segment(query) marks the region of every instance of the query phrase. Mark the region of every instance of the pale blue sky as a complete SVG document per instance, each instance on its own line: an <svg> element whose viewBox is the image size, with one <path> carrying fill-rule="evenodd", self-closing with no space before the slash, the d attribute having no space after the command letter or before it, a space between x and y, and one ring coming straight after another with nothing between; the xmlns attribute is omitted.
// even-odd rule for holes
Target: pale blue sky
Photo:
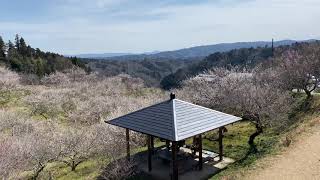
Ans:
<svg viewBox="0 0 320 180"><path fill-rule="evenodd" d="M34 47L63 54L115 52L128 52L135 53L159 50L170 50L200 45L228 42L266 40L273 38L277 40L284 39L295 39L300 40L320 37L320 0L205 0L84 0L0 0L1 7L0 14L0 34L5 40L13 39L16 32L20 34Z"/></svg>

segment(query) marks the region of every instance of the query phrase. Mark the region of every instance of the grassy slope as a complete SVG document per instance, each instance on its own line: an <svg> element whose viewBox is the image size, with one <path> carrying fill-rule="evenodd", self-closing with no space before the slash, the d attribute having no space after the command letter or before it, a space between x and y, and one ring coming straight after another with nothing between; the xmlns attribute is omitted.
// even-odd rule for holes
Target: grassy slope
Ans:
<svg viewBox="0 0 320 180"><path fill-rule="evenodd" d="M24 108L24 106L21 101L21 97L22 98L30 93L28 90L0 90L0 108L16 108L14 109L20 108Z"/></svg>
<svg viewBox="0 0 320 180"><path fill-rule="evenodd" d="M210 178L210 180L221 179L238 179L244 176L245 174L254 169L257 168L256 164L263 161L265 157L272 156L278 154L288 146L286 138L291 141L295 139L295 137L304 132L314 125L313 119L320 116L320 94L314 94L314 96L310 103L305 103L305 95L298 95L297 100L299 105L295 110L290 118L291 124L285 128L281 132L277 131L270 130L261 135L256 141L258 145L259 152L257 154L253 154L246 156L246 154L248 147L245 143L248 138L250 126L248 125L244 127L237 128L234 130L240 130L239 137L231 137L237 134L237 132L228 131L229 137L224 138L226 139L224 143L226 144L225 148L225 155L234 158L238 161L230 166L226 169L220 173ZM228 151L228 145L229 143L233 144ZM242 126L241 124L238 126Z"/></svg>
<svg viewBox="0 0 320 180"><path fill-rule="evenodd" d="M299 107L292 118L293 124L280 134L274 131L269 130L257 138L256 142L260 153L246 156L249 148L247 142L250 134L256 130L249 122L243 122L234 124L227 127L228 131L224 139L225 155L234 159L238 161L230 166L228 168L217 175L212 177L211 179L220 179L223 177L237 177L245 173L248 169L252 169L256 161L262 157L263 157L277 153L283 147L281 139L282 139L298 129L303 129L303 126L308 126L306 122L314 117L319 115L320 99L320 95L315 95L312 102L307 110L303 111ZM75 172L71 172L70 167L68 167L62 163L55 162L48 165L43 174L45 177L50 175L56 179L94 179L99 175L101 167L103 167L106 163L106 159L92 159L79 165L79 166ZM16 91L0 91L0 108L7 108L22 112L28 112L26 105L22 103L21 99L29 93L27 90L18 90ZM211 138L214 139L217 137L217 132L213 131L205 135L204 144L204 148L210 150L218 152L218 142L207 140ZM28 177L28 172L24 172L22 177ZM301 102L304 98L304 96L297 98ZM144 148L140 148L137 152L146 149ZM301 107L306 106L303 103Z"/></svg>

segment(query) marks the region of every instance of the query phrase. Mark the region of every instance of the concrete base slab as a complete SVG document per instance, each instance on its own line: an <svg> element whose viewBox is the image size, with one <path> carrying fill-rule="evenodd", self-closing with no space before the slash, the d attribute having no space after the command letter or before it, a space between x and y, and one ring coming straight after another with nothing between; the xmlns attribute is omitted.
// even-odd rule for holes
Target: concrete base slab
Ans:
<svg viewBox="0 0 320 180"><path fill-rule="evenodd" d="M219 158L216 153L203 150L203 158L204 162L202 170L198 170L198 158L187 158L182 160L178 162L179 175L179 179L188 180L203 179L207 179L220 171L225 168L230 164L234 162L234 160L225 156L222 161L219 161ZM172 173L170 162L165 162L155 154L152 159L152 171L150 172L148 171L147 154L145 151L136 155L135 160L138 165L138 169L151 177L156 180L162 180L171 179L171 171ZM186 148L181 148L181 151L185 151L187 153L191 152L191 150Z"/></svg>

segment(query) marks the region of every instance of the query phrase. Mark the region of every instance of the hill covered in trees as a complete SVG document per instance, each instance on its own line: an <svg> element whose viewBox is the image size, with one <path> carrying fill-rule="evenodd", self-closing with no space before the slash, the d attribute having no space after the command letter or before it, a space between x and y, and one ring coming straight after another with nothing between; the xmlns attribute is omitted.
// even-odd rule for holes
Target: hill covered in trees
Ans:
<svg viewBox="0 0 320 180"><path fill-rule="evenodd" d="M161 82L161 87L165 89L169 89L179 87L184 80L205 72L215 67L223 67L227 68L229 67L236 66L239 68L253 69L257 64L263 64L270 61L270 59L280 56L288 49L299 50L303 50L304 45L311 44L319 44L319 40L314 42L301 42L290 45L275 47L276 48L268 47L246 48L236 49L226 52L217 52L212 54L208 56L202 60L189 65L179 69L175 72L163 78Z"/></svg>
<svg viewBox="0 0 320 180"><path fill-rule="evenodd" d="M214 53L204 58L174 59L169 59L161 58L156 60L154 59L149 59L145 58L140 60L88 60L90 59L85 60L89 65L92 70L97 71L102 75L109 77L123 73L135 77L143 79L146 85L149 86L161 87L164 89L169 89L179 87L181 82L184 80L199 74L214 67L240 66L241 67L253 67L257 64L267 61L273 54L271 46L269 47L264 47L235 49L227 52L220 52Z"/></svg>
<svg viewBox="0 0 320 180"><path fill-rule="evenodd" d="M14 43L10 41L6 44L0 35L0 63L4 64L11 69L18 72L26 73L31 74L35 74L41 77L47 74L50 74L57 71L63 71L67 69L71 69L73 67L79 67L88 70L85 65L85 64L75 57L67 58L63 56L56 53L46 52L41 51L39 48L33 48L25 42L24 38L23 38L18 35L16 35Z"/></svg>
<svg viewBox="0 0 320 180"><path fill-rule="evenodd" d="M201 49L206 49L206 53L213 52L206 57L194 57L186 52L185 56L180 56L181 60L175 56L165 55L165 52L149 55L135 55L115 57L97 60L98 59L83 59L87 64L88 62L90 68L105 76L112 76L124 73L144 80L145 84L149 86L161 87L165 89L169 89L179 87L182 81L189 78L204 72L213 67L219 67L236 66L250 68L267 61L273 57L273 52L276 55L288 48L293 47L300 43L311 43L315 41L311 40L305 42L293 43L297 41L279 41L274 43L274 49L272 48L272 44L268 42L240 43L222 44L210 46L206 46L194 47ZM194 51L191 49L186 49L179 51L171 51L174 52L178 52L182 53L186 51ZM247 48L239 48L241 47L249 47ZM228 51L225 50L235 48Z"/></svg>
<svg viewBox="0 0 320 180"><path fill-rule="evenodd" d="M191 64L199 59L189 60L172 60L168 59L154 60L150 59L132 60L119 61L117 60L90 60L86 59L88 60L84 60L93 71L97 71L100 75L109 77L114 76L120 74L127 74L133 77L139 78L143 79L145 84L149 86L159 87L161 79L166 76L172 73L176 72L177 69L185 67L187 65Z"/></svg>
<svg viewBox="0 0 320 180"><path fill-rule="evenodd" d="M225 67L229 66L252 67L257 64L267 60L273 55L272 48L266 47L260 47L256 48L247 48L237 49L226 52L218 52L210 55L198 62L186 67L178 69L175 73L170 74L162 79L161 84L162 88L167 89L179 87L181 82L184 80L204 72L214 67Z"/></svg>
<svg viewBox="0 0 320 180"><path fill-rule="evenodd" d="M226 52L231 50L245 48L249 48L254 47L252 48L271 46L273 41L256 41L252 42L246 42L224 43L209 45L198 46L169 51L155 52L138 54L120 53L115 53L93 54L83 54L77 55L77 57L86 58L96 59L117 60L140 60L145 58L150 59L156 60L165 59L178 59L203 58L211 54L218 52ZM283 40L279 41L275 41L273 45L276 47L284 45L290 45L299 41L293 40ZM306 42L310 42L315 40L306 40Z"/></svg>
<svg viewBox="0 0 320 180"><path fill-rule="evenodd" d="M187 78L192 77L213 67L220 66L224 67L229 65L248 66L253 66L266 60L272 56L272 48L267 46L264 47L235 49L227 52L218 52L202 58L190 58L182 59L166 58L162 57L158 59L147 58L135 59L121 59L121 57L116 57L117 60L104 60L84 59L85 62L89 64L89 66L92 70L97 71L102 75L107 76L112 76L124 73L134 77L143 79L146 85L149 86L161 87L167 89L178 87L180 83Z"/></svg>

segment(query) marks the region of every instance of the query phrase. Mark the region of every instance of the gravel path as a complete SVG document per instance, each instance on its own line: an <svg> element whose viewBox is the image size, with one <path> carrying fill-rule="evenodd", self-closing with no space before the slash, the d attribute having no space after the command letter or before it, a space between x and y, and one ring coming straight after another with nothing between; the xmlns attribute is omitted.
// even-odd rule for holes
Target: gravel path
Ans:
<svg viewBox="0 0 320 180"><path fill-rule="evenodd" d="M313 133L301 135L296 142L293 143L289 148L279 155L266 160L266 166L264 166L264 169L259 169L255 170L243 179L258 180L316 180L320 180L320 127L318 126L312 129Z"/></svg>

